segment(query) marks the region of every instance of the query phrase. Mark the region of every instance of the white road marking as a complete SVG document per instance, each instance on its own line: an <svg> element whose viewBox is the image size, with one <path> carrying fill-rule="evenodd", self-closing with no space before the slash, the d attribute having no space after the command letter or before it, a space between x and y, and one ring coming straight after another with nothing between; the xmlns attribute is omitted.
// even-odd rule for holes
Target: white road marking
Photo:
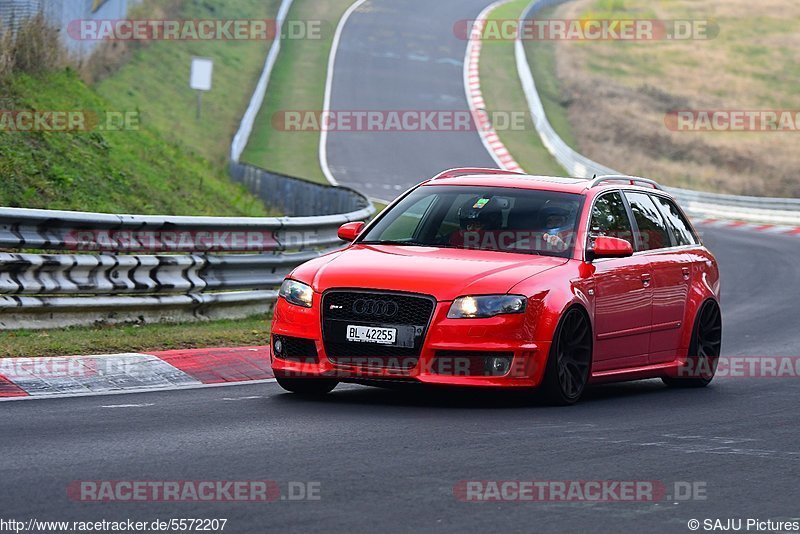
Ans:
<svg viewBox="0 0 800 534"><path fill-rule="evenodd" d="M326 115L330 110L332 95L332 86L336 56L338 52L339 45L344 28L352 13L364 4L368 0L356 0L347 10L339 21L334 36L328 62L327 71L327 75L323 108L323 115ZM320 136L319 155L319 160L323 173L330 184L336 186L338 183L331 170L328 163L327 152L327 130L322 127Z"/></svg>
<svg viewBox="0 0 800 534"><path fill-rule="evenodd" d="M167 387L143 388L139 388L123 390L82 393L15 397L0 398L0 402L6 402L60 399L74 397L86 397L146 393L155 393L167 391L188 390L235 386L242 386L258 384L273 383L277 381L273 378L268 379L212 384L197 384Z"/></svg>
<svg viewBox="0 0 800 534"><path fill-rule="evenodd" d="M480 79L478 74L475 78L478 85L473 91L471 87L471 78L470 69L474 68L479 74L480 54L483 43L479 40L473 40L473 27L469 29L462 74L464 88L468 105L473 117L477 117L478 111L484 108L485 103L480 88ZM510 156L505 162L496 149L492 147L488 139L489 136L499 139L493 127L485 131L478 127L478 136L486 151L495 162L498 168L507 170L522 171L521 167ZM493 10L509 2L511 0L499 0L486 7L476 18L476 21L485 21Z"/></svg>
<svg viewBox="0 0 800 534"><path fill-rule="evenodd" d="M101 408L138 408L154 406L154 403L145 403L141 404L128 404L106 405L102 405Z"/></svg>
<svg viewBox="0 0 800 534"><path fill-rule="evenodd" d="M0 374L31 396L46 396L100 393L106 391L116 391L125 386L132 388L151 388L199 384L200 382L183 371L153 355L138 353L112 354L62 357L15 358L7 359L0 363Z"/></svg>

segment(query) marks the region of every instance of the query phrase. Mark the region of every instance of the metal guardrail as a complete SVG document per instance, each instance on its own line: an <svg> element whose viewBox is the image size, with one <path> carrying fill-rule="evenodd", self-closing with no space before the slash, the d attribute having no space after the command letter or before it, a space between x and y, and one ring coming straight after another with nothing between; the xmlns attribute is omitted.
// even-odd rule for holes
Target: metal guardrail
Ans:
<svg viewBox="0 0 800 534"><path fill-rule="evenodd" d="M45 328L101 323L167 321L237 317L270 311L277 297L276 289L287 273L300 264L343 245L336 232L341 224L370 218L376 210L366 197L350 189L316 184L276 174L241 163L231 163L231 174L269 205L296 216L258 218L125 215L12 208L0 208L0 264L0 329ZM52 254L27 253L36 250Z"/></svg>
<svg viewBox="0 0 800 534"><path fill-rule="evenodd" d="M264 98L280 46L280 37L272 43L260 80L231 146L230 174L264 202L287 216L261 218L124 215L10 208L0 208L0 329L45 328L102 323L166 321L244 316L269 311L277 298L277 288L287 273L300 264L343 245L336 232L343 223L369 219L376 211L368 199L353 189L317 184L264 170L239 161ZM279 34L293 1L282 0L277 19Z"/></svg>
<svg viewBox="0 0 800 534"><path fill-rule="evenodd" d="M272 70L277 59L281 48L281 37L284 24L294 0L282 0L276 18L277 37L270 48L266 59L265 65L247 109L243 116L240 126L233 139L230 152L230 160L235 163L240 161L240 157L247 144L259 112L262 106L270 79Z"/></svg>
<svg viewBox="0 0 800 534"><path fill-rule="evenodd" d="M342 243L336 236L338 227L347 222L366 219L373 212L367 208L344 214L309 217L253 218L171 217L102 214L6 208L0 208L0 248L19 252L0 252L0 329L36 328L107 322L236 317L269 310L277 297L275 290L287 273L300 264L339 247ZM92 253L27 254L28 249ZM130 255L125 252L154 251L158 254ZM246 251L250 254L215 254L216 252ZM174 252L194 252L181 256Z"/></svg>
<svg viewBox="0 0 800 534"><path fill-rule="evenodd" d="M255 195L259 197L265 205L275 208L287 216L313 216L337 214L361 210L369 210L368 216L375 212L369 201L360 193L347 187L316 183L268 171L245 163L231 162L229 166L231 176L234 181L241 183Z"/></svg>
<svg viewBox="0 0 800 534"><path fill-rule="evenodd" d="M124 215L12 208L0 208L0 251L0 293L0 329L41 328L134 321L166 321L243 316L269 311L278 296L275 290L294 267L342 245L336 234L340 224L368 219L376 210L365 197L350 189L313 184L237 163L233 174L267 203L293 213L341 211L322 215L266 218ZM36 250L52 254L27 253Z"/></svg>
<svg viewBox="0 0 800 534"><path fill-rule="evenodd" d="M800 225L800 199L744 196L710 193L677 188L664 188L674 195L690 215L700 218L717 218L795 226ZM518 36L515 43L515 54L518 73L526 98L532 119L544 146L570 176L586 178L596 174L628 174L610 168L588 158L572 149L556 132L548 120L538 93L522 38ZM534 0L523 13L523 19L530 19L540 10L562 4L570 0Z"/></svg>

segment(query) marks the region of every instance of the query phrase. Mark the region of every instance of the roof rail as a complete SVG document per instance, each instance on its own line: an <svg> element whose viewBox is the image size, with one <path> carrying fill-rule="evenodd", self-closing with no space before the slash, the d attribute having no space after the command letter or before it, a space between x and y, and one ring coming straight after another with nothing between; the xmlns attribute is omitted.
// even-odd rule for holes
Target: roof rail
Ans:
<svg viewBox="0 0 800 534"><path fill-rule="evenodd" d="M603 175L594 177L587 185L587 189L591 189L599 185L604 182L617 181L622 181L627 182L631 185L638 185L645 184L657 190L662 190L662 187L655 181L650 179L626 175Z"/></svg>
<svg viewBox="0 0 800 534"><path fill-rule="evenodd" d="M431 181L439 179L449 178L468 175L479 174L504 175L522 175L522 173L500 169L492 168L468 167L460 167L443 171L432 178Z"/></svg>

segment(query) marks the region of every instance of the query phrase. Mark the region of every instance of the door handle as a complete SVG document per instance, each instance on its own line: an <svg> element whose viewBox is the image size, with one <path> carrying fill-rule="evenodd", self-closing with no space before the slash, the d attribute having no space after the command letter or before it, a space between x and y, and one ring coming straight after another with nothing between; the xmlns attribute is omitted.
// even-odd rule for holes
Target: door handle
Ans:
<svg viewBox="0 0 800 534"><path fill-rule="evenodd" d="M685 280L689 280L690 276L690 268L688 267L683 267L682 270L683 276Z"/></svg>
<svg viewBox="0 0 800 534"><path fill-rule="evenodd" d="M642 274L641 277L642 282L644 286L645 287L649 287L651 282L651 275L649 274Z"/></svg>

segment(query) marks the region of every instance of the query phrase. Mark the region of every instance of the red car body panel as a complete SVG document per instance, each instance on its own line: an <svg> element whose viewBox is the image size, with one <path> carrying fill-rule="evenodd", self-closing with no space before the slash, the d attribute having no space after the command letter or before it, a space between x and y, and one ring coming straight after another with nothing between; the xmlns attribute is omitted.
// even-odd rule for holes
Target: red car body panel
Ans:
<svg viewBox="0 0 800 534"><path fill-rule="evenodd" d="M476 294L505 293L520 281L567 262L563 258L518 254L498 253L490 251L471 250L464 254L465 250L428 247L405 247L385 245L363 245L355 244L344 253L325 256L299 267L292 277L302 281L306 273L314 288L365 288L417 293L430 293L430 288L434 288L437 300L450 301L465 293Z"/></svg>
<svg viewBox="0 0 800 534"><path fill-rule="evenodd" d="M587 182L565 183L556 178L509 175L456 176L435 180L435 185L501 187L553 191L585 195L574 248L569 258L479 250L361 244L356 242L339 251L316 258L296 268L288 277L313 287L313 307L294 306L281 297L275 307L271 334L313 340L319 360L313 363L292 361L272 356L273 371L280 376L335 377L341 380L389 379L462 386L537 387L542 381L555 331L566 310L579 305L590 319L594 342L590 382L598 382L674 376L685 363L696 316L707 299L719 300L719 274L714 256L701 244L638 252L629 257L587 261L588 227L594 200L608 191L654 192L651 188L610 183L587 189ZM436 303L416 366L408 369L374 367L334 363L328 356L323 336L321 304L323 295L333 289L376 290L429 295ZM512 371L503 376L457 376L430 372L436 351L501 351L513 353ZM448 319L447 314L453 300L462 295L523 294L528 301L525 313L470 319Z"/></svg>

